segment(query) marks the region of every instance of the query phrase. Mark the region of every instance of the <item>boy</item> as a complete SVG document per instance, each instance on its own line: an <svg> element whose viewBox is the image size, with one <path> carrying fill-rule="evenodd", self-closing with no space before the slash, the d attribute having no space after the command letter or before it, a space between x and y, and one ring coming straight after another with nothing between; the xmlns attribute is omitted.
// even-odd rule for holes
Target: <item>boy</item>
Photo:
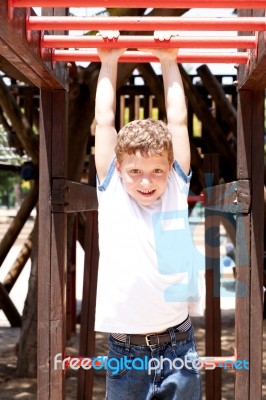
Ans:
<svg viewBox="0 0 266 400"><path fill-rule="evenodd" d="M100 251L95 330L110 333L106 391L106 400L146 400L150 399L179 400L201 400L201 387L199 369L194 366L197 356L189 313L189 306L201 314L199 303L195 297L197 283L197 270L193 272L193 254L187 216L187 197L190 178L190 149L186 121L186 106L182 81L176 61L177 49L157 49L152 51L160 60L163 74L168 126L161 121L145 120L133 121L123 127L117 135L114 125L117 71L118 59L125 49L98 50L102 64L97 86L95 115L96 121L95 156L98 179L99 219L99 245ZM106 32L103 37L112 39L112 33ZM159 33L159 40L165 39L164 33Z"/></svg>

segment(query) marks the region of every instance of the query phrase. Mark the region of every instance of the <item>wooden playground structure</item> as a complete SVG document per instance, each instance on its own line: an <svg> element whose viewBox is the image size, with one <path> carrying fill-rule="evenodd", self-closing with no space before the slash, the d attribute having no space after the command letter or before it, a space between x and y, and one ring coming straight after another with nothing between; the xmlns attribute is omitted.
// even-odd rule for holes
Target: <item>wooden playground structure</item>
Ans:
<svg viewBox="0 0 266 400"><path fill-rule="evenodd" d="M256 400L262 398L262 320L263 316L264 196L264 108L266 81L265 13L266 1L229 0L182 0L168 0L163 3L163 8L208 8L238 8L238 16L234 18L213 18L193 19L177 17L129 17L77 18L68 16L67 7L99 7L99 2L92 0L54 0L51 6L50 0L7 0L0 3L0 54L33 84L40 89L39 212L39 222L38 315L38 399L64 399L64 371L52 368L55 354L65 354L66 336L71 324L66 316L67 285L66 276L67 214L86 211L86 270L84 278L84 293L81 318L81 335L84 339L80 350L82 355L94 353L94 334L93 329L98 257L97 238L97 201L94 187L69 180L67 174L67 125L68 63L76 61L99 61L95 48L111 46L134 48L161 47L161 43L148 36L122 35L116 40L110 42L94 36L70 36L68 30L114 29L130 31L151 31L157 29L200 31L211 30L236 31L238 36L200 37L182 36L170 39L166 46L181 48L176 62L229 63L237 64L237 180L219 185L217 157L213 155L206 156L204 170L214 178L205 194L207 229L216 226L222 212L236 215L236 354L231 356L239 360L249 360L250 370L235 370L235 400ZM209 246L206 269L207 298L206 319L206 356L215 356L217 365L221 362L219 336L215 333L220 332L220 298L213 296L214 287L217 283L217 266L213 260L219 259L215 245ZM220 389L221 381L219 367L206 375L206 400L217 400L221 398ZM120 62L145 63L157 60L151 54L129 50L121 57ZM92 399L92 375L81 372L80 377L78 399ZM136 0L129 3L128 8L162 8L159 0ZM104 0L104 7L123 7L122 0ZM42 17L37 17L30 7L42 7ZM222 49L211 53L205 49ZM189 53L182 49L193 49Z"/></svg>

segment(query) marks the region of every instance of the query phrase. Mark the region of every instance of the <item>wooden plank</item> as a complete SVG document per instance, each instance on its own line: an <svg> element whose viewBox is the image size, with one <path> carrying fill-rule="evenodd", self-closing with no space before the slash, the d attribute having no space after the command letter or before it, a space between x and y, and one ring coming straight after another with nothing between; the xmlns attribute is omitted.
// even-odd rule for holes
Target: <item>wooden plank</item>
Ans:
<svg viewBox="0 0 266 400"><path fill-rule="evenodd" d="M71 181L64 179L53 179L52 190L52 194L51 203L53 212L64 212L68 213L73 212L77 212L93 210L98 210L98 204L96 192L96 188L80 183Z"/></svg>
<svg viewBox="0 0 266 400"><path fill-rule="evenodd" d="M255 259L252 262L252 246L256 248L254 233L252 226L253 214L253 210L257 208L259 198L253 197L251 207L251 214L237 216L237 227L236 270L237 274L236 289L236 337L237 359L244 360L250 362L250 371L244 369L236 371L235 392L235 396L236 400L252 400L255 398L261 399L261 394L257 396L251 393L254 387L254 383L259 386L258 391L261 391L261 371L256 367L257 360L254 360L252 353L254 350L256 355L262 351L261 344L259 338L258 328L255 328L255 338L252 337L253 324L260 327L263 313L260 304L262 300L262 284L260 288L254 281L252 286L252 275L256 273L258 266ZM257 179L254 169L254 160L260 152L259 148L252 147L257 141L254 137L261 134L261 126L257 134L256 128L258 128L256 118L260 121L263 117L263 109L262 104L256 103L256 99L252 91L244 90L240 90L238 97L238 141L237 145L238 153L238 178L251 180L251 189L257 185ZM257 300L258 313L255 313L255 320L252 315L251 303L253 298ZM256 240L261 241L259 232ZM261 354L258 359L258 365L260 366ZM259 225L255 218L255 228ZM263 163L260 155L257 159ZM261 145L261 151L263 154L263 145ZM263 220L262 214L259 219Z"/></svg>
<svg viewBox="0 0 266 400"><path fill-rule="evenodd" d="M50 343L51 347L51 362L53 363L54 357L59 353L64 354L66 342L66 278L67 256L66 252L67 246L67 217L65 213L52 213L51 248L51 301L50 305L51 309ZM67 169L67 145L68 141L67 130L67 93L63 90L53 90L52 115L52 144L51 155L52 177L65 177ZM65 398L65 373L60 369L51 368L50 374L50 400L60 400Z"/></svg>
<svg viewBox="0 0 266 400"><path fill-rule="evenodd" d="M212 186L211 191L209 196L208 189L204 189L204 198L206 199L204 205L206 208L218 211L230 213L248 213L250 209L251 199L250 180L240 180L228 183Z"/></svg>
<svg viewBox="0 0 266 400"><path fill-rule="evenodd" d="M264 227L264 172L263 168L264 162L264 90L252 91L252 130L251 134L252 140L251 154L252 160L251 178L252 192L253 199L251 209L251 260L250 313L250 369L252 372L252 379L250 379L250 399L262 399L262 376L263 338L263 271L264 249L264 239L263 235Z"/></svg>
<svg viewBox="0 0 266 400"><path fill-rule="evenodd" d="M40 193L39 218L39 262L38 285L38 385L37 396L38 400L49 399L60 400L64 398L64 372L59 368L55 370L53 361L55 355L59 353L64 354L65 344L65 293L66 287L65 283L66 257L66 213L51 214L50 200L52 176L64 176L66 165L67 125L66 92L59 90L52 91L44 89L41 92L40 159L40 182L42 189Z"/></svg>
<svg viewBox="0 0 266 400"><path fill-rule="evenodd" d="M60 353L62 354L62 359L65 352L66 340L66 247L67 239L66 235L67 231L67 225L66 214L62 213L52 213L51 252L51 301L50 305L51 309L50 342L50 358L51 362L50 379L50 400L60 400L65 399L65 375L61 368L57 369L53 368L53 361L56 355Z"/></svg>
<svg viewBox="0 0 266 400"><path fill-rule="evenodd" d="M249 346L250 330L249 326L250 322L250 307L249 303L250 277L250 214L238 215L237 219L236 242L236 301L235 324L236 349L237 353L237 359L249 361ZM235 371L235 400L252 400L249 396L249 387L250 371L244 369Z"/></svg>
<svg viewBox="0 0 266 400"><path fill-rule="evenodd" d="M17 70L35 85L39 87L62 88L67 88L67 84L68 71L64 64L57 63L56 67L53 66L51 62L51 54L50 50L46 51L43 59L41 58L40 51L40 32L33 31L29 42L26 39L26 29L25 25L26 21L26 9L15 9L13 18L9 22L8 17L8 1L2 1L0 4L0 52L1 56L8 60L13 66Z"/></svg>
<svg viewBox="0 0 266 400"><path fill-rule="evenodd" d="M77 236L78 234L77 229L77 225L78 219L77 215L73 215L73 232L71 244L71 248L69 249L69 253L67 257L67 284L66 307L66 339L68 340L73 332L76 332L76 324L77 320L76 311L76 260L77 256L76 252L77 242ZM68 228L70 221L68 219Z"/></svg>
<svg viewBox="0 0 266 400"><path fill-rule="evenodd" d="M205 209L205 244L206 266L206 313L205 311L206 356L221 356L221 322L220 299L220 218L219 214L211 210ZM221 400L221 369L218 368L213 371L205 370L206 394L206 400ZM204 160L204 170L206 175L213 179L209 182L206 180L207 191L211 195L212 188L212 184L217 184L219 167L217 154L206 154Z"/></svg>
<svg viewBox="0 0 266 400"><path fill-rule="evenodd" d="M51 365L50 356L50 302L51 280L51 254L50 250L51 244L51 220L50 199L51 183L50 185L51 167L52 113L51 107L52 97L52 92L42 88L40 95L40 167L39 182L41 189L39 195L39 216L38 245L38 314L37 342L38 344L37 359L37 400L50 400L50 369Z"/></svg>

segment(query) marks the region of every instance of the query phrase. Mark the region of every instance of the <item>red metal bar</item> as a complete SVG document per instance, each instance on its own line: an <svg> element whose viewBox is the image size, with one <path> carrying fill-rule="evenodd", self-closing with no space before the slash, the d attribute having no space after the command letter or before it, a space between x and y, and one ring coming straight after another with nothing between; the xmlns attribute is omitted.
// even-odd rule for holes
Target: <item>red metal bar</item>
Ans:
<svg viewBox="0 0 266 400"><path fill-rule="evenodd" d="M231 8L246 9L266 9L266 0L187 0L166 0L162 2L162 0L133 0L126 3L126 8L186 8L226 8L233 9ZM125 3L124 0L101 0L103 1L95 0L53 0L51 3L51 0L9 0L11 7L85 7L101 7L106 8L125 7Z"/></svg>
<svg viewBox="0 0 266 400"><path fill-rule="evenodd" d="M188 203L195 203L199 202L204 203L204 194L199 194L201 195L196 195L188 196Z"/></svg>
<svg viewBox="0 0 266 400"><path fill-rule="evenodd" d="M238 64L245 64L249 61L249 56L248 52L237 52L233 53L208 53L178 54L177 58L177 62L184 63L215 63ZM96 50L87 51L75 50L72 51L68 50L60 50L54 49L52 56L52 61L65 62L100 62L100 60ZM127 51L119 58L119 62L134 62L138 63L153 62L159 62L159 60L154 56L148 53L142 53L138 51ZM200 197L202 202L201 195Z"/></svg>
<svg viewBox="0 0 266 400"><path fill-rule="evenodd" d="M216 368L217 367L228 369L232 369L236 368L236 365L238 362L241 363L241 364L243 368L243 364L244 360L237 360L236 350L234 356L226 357L200 357L200 359L203 363L203 365L206 369L211 363L214 364Z"/></svg>
<svg viewBox="0 0 266 400"><path fill-rule="evenodd" d="M101 48L160 48L164 47L173 48L236 48L253 49L257 48L257 36L217 37L173 37L169 40L163 42L155 39L150 36L120 36L116 39L112 40L106 40L99 36L75 36L71 37L62 35L44 35L41 41L41 47L44 48Z"/></svg>
<svg viewBox="0 0 266 400"><path fill-rule="evenodd" d="M154 29L167 30L196 30L225 31L229 30L246 31L266 31L266 17L261 17L221 18L204 18L200 19L196 18L164 17L86 17L42 17L30 16L27 20L27 30L110 30L115 29L121 31L128 31L132 30L139 31L153 31Z"/></svg>

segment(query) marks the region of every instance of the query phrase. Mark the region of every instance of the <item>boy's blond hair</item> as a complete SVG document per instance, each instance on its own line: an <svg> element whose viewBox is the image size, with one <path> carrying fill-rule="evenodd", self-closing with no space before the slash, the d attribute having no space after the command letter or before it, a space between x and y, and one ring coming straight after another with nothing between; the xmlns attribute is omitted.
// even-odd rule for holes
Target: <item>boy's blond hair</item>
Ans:
<svg viewBox="0 0 266 400"><path fill-rule="evenodd" d="M137 154L135 153L140 150L140 154L145 157L156 155L161 155L165 152L167 152L170 165L174 162L173 151L172 136L167 126L164 122L159 120L146 119L144 120L135 120L127 124L118 132L117 139L117 144L115 148L115 151L118 162L122 162L123 158L123 154Z"/></svg>

